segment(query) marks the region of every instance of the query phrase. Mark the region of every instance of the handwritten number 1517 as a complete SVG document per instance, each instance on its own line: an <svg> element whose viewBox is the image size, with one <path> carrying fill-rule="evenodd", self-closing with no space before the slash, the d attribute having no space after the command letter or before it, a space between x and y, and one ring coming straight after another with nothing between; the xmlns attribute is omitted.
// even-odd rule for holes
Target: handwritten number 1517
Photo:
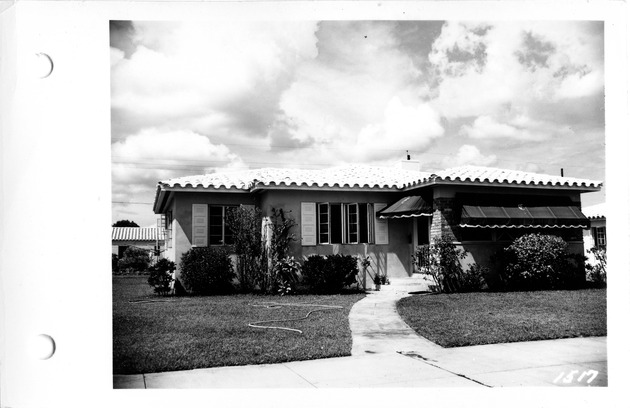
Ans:
<svg viewBox="0 0 630 408"><path fill-rule="evenodd" d="M574 381L576 375L577 375L581 372L578 370L572 370L565 375L565 372L560 373L553 381L555 383L561 381L566 384L571 383ZM589 377L585 382L590 384L598 375L598 371L594 370L590 370L584 371L577 378L577 382L581 382L585 377Z"/></svg>

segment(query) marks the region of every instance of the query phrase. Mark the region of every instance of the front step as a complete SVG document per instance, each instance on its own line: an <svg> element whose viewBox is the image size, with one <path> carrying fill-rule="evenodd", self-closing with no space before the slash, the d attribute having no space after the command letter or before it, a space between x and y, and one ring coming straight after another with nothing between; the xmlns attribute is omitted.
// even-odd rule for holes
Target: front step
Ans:
<svg viewBox="0 0 630 408"><path fill-rule="evenodd" d="M403 278L390 278L390 285L381 285L381 291L402 291L411 292L430 291L429 286L434 284L433 278L428 275L420 274L415 274L411 277Z"/></svg>

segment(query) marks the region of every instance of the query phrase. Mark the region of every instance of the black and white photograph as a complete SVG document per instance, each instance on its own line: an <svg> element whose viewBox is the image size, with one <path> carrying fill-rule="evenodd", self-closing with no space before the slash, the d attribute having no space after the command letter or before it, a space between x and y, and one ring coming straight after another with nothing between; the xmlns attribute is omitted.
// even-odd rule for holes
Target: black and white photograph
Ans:
<svg viewBox="0 0 630 408"><path fill-rule="evenodd" d="M460 387L558 386L594 387L607 385L605 132L604 121L604 24L600 21L247 21L111 21L113 360L115 388Z"/></svg>
<svg viewBox="0 0 630 408"><path fill-rule="evenodd" d="M386 406L581 407L615 406L625 399L629 375L630 246L630 130L627 2L613 0L539 1L232 1L27 1L0 2L0 407L287 407Z"/></svg>

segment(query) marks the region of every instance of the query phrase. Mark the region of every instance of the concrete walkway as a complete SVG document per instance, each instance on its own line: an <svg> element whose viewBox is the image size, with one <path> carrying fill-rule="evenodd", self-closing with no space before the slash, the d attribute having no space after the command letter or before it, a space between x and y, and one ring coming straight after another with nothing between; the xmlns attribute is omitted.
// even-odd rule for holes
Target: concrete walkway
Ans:
<svg viewBox="0 0 630 408"><path fill-rule="evenodd" d="M398 299L409 296L409 292L425 289L424 283L416 282L385 286L381 292L372 292L353 306L349 316L353 339L352 356L346 357L273 364L213 368L174 372L114 376L114 388L345 388L368 387L491 387L514 386L607 386L607 356L606 337L564 339L476 346L445 349L417 335L397 314L395 306Z"/></svg>
<svg viewBox="0 0 630 408"><path fill-rule="evenodd" d="M392 285L383 285L381 291L368 293L366 297L354 305L349 314L349 322L353 339L352 356L358 356L368 353L415 351L425 354L435 352L443 348L416 334L400 317L396 309L396 302L414 292L423 292L428 290L428 281L419 278L406 280L392 281Z"/></svg>
<svg viewBox="0 0 630 408"><path fill-rule="evenodd" d="M379 292L371 292L363 299L354 305L349 315L353 339L352 356L378 355L389 356L396 354L413 358L451 375L440 379L440 385L462 385L460 380L466 380L465 385L477 385L490 387L503 386L607 386L607 350L606 337L577 338L487 345L453 348L444 348L420 336L404 322L396 310L397 301L414 293L428 291L427 283L419 280L409 280L405 282L386 286ZM434 381L423 381L413 386L432 386Z"/></svg>

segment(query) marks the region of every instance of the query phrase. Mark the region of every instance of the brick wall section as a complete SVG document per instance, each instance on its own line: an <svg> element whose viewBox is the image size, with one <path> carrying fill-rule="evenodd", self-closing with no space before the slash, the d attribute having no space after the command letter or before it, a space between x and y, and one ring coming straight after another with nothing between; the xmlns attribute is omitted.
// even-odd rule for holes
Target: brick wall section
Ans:
<svg viewBox="0 0 630 408"><path fill-rule="evenodd" d="M456 215L453 208L454 206L454 198L437 198L433 200L434 210L431 228L431 238L432 242L436 237L449 236L455 240L460 228L455 224L455 219Z"/></svg>

